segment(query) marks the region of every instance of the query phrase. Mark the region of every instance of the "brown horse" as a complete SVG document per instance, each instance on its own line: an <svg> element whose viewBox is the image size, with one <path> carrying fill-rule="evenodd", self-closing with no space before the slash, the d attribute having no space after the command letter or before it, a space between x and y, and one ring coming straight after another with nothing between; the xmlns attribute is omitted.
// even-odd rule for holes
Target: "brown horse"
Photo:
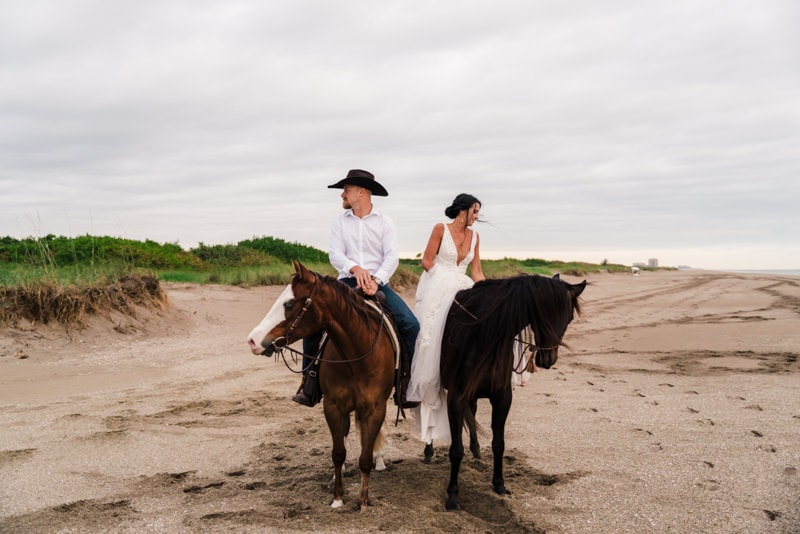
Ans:
<svg viewBox="0 0 800 534"><path fill-rule="evenodd" d="M462 429L465 425L474 437L476 403L478 398L489 398L492 408L493 489L498 494L510 494L504 484L502 460L505 449L504 430L512 399L511 373L523 369L515 369L513 343L523 330L530 326L534 334L535 344L530 347L535 352L535 366L547 369L556 362L562 339L575 314L581 313L579 297L586 285L586 281L572 286L558 277L548 278L535 275L522 275L510 278L488 280L476 283L472 288L460 291L449 311L443 338L440 366L442 385L447 391L447 404L451 435L449 455L451 468L446 509L458 509L458 474L464 454ZM478 443L471 438L470 448L475 455Z"/></svg>
<svg viewBox="0 0 800 534"><path fill-rule="evenodd" d="M332 458L335 469L333 509L343 505L342 467L346 457L345 438L350 428L350 414L355 411L360 434L361 448L359 463L361 474L360 504L363 510L369 503L368 491L370 473L373 468L373 454L382 447L381 432L385 417L387 400L392 390L395 371L395 357L394 346L385 326L383 314L370 305L354 291L334 278L322 276L307 269L300 262L294 261L295 273L290 284L261 322L247 337L253 353L268 355L322 329L327 331L329 339L322 356L319 372L324 414L332 436Z"/></svg>

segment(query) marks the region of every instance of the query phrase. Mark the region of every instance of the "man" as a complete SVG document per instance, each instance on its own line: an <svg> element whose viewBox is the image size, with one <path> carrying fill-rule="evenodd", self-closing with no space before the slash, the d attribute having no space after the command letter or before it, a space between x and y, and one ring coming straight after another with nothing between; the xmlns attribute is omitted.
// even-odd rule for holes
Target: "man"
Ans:
<svg viewBox="0 0 800 534"><path fill-rule="evenodd" d="M327 188L343 189L341 196L344 212L335 219L332 225L329 244L329 260L337 270L339 280L351 287L360 289L368 296L375 295L379 290L384 294L387 306L393 315L410 361L412 357L419 328L417 319L401 297L390 288L388 282L399 264L399 249L395 224L391 219L372 205L372 196L388 196L386 189L376 181L373 173L356 169L349 171L346 177ZM308 369L313 362L320 336L313 336L303 340L303 370ZM292 400L307 406L313 406L314 402L302 386Z"/></svg>

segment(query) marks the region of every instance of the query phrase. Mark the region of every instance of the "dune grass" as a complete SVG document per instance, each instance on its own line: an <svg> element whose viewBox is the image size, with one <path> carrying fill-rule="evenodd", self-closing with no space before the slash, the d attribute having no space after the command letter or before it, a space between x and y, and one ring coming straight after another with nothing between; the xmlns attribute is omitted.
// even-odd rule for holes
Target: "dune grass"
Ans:
<svg viewBox="0 0 800 534"><path fill-rule="evenodd" d="M325 252L300 244L269 237L255 238L228 245L200 246L187 251L175 244L159 244L148 240L143 242L103 236L82 236L75 238L49 235L41 238L16 239L8 237L0 238L0 324L14 323L22 319L45 323L53 321L66 324L85 325L87 316L116 310L133 316L137 306L163 308L167 302L161 283L220 284L246 287L288 284L294 271L290 260L297 259L319 274L335 276L336 272L329 263ZM522 274L551 275L557 273L578 276L600 271L615 272L628 271L627 266L605 263L601 265L587 263L505 258L501 260L483 260L482 266L487 278L501 278ZM402 259L390 282L396 288L414 288L422 272L419 259Z"/></svg>
<svg viewBox="0 0 800 534"><path fill-rule="evenodd" d="M13 287L5 286L0 287L0 324L16 324L22 319L35 323L57 323L85 327L88 316L117 311L127 316L136 317L136 308L163 309L168 303L167 297L157 278L147 275L125 275L109 283L79 284L66 285L45 280Z"/></svg>

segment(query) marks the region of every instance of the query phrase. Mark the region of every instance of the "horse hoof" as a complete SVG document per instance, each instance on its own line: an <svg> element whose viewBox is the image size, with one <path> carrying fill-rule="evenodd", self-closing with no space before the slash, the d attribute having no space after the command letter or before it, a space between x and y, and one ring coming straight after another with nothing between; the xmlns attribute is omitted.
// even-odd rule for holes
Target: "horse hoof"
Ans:
<svg viewBox="0 0 800 534"><path fill-rule="evenodd" d="M455 511L460 510L460 507L457 501L453 499L448 499L446 503L446 510L449 511Z"/></svg>
<svg viewBox="0 0 800 534"><path fill-rule="evenodd" d="M425 445L424 452L424 462L426 463L430 463L432 458L434 454L434 449L432 443L430 443Z"/></svg>
<svg viewBox="0 0 800 534"><path fill-rule="evenodd" d="M332 502L331 507L332 509L336 509L339 508L343 506L343 501L340 499L336 499Z"/></svg>
<svg viewBox="0 0 800 534"><path fill-rule="evenodd" d="M494 488L493 488L495 492L496 493L500 495L510 495L511 493L510 491L506 489L504 485L500 485L502 486L494 486Z"/></svg>

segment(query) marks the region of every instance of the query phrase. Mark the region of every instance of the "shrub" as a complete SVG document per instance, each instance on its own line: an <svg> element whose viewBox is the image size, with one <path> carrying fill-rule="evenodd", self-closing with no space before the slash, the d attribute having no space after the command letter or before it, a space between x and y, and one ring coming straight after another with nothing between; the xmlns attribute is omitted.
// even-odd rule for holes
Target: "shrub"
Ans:
<svg viewBox="0 0 800 534"><path fill-rule="evenodd" d="M323 263L328 262L328 254L316 248L296 243L290 243L278 238L268 237L262 237L258 238L254 237L253 239L240 241L237 246L245 247L265 253L285 262L290 262L295 259L305 263Z"/></svg>

